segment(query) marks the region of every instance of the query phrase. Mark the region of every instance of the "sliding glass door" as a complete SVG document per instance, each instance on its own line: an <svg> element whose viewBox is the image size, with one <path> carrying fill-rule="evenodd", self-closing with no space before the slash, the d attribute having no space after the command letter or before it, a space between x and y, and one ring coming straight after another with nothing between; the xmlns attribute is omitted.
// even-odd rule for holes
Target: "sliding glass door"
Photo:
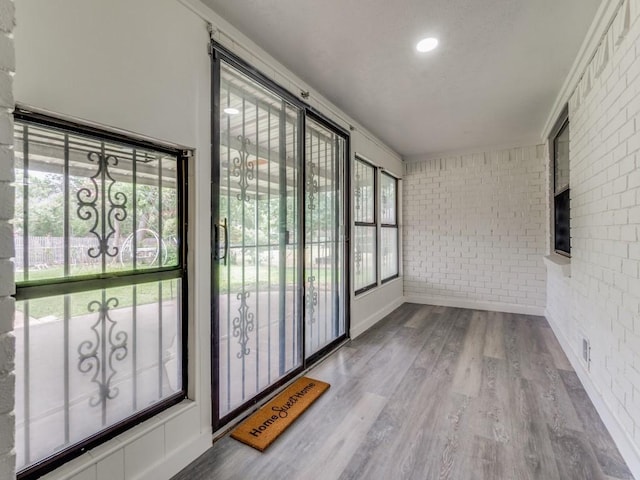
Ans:
<svg viewBox="0 0 640 480"><path fill-rule="evenodd" d="M298 134L301 122L301 110L264 88L226 63L221 61L219 81L219 148L214 183L214 214L216 242L214 269L215 307L217 318L217 357L219 418L224 417L256 396L302 364L300 316L300 282L301 270L299 173Z"/></svg>
<svg viewBox="0 0 640 480"><path fill-rule="evenodd" d="M230 56L216 51L214 56L212 188L213 256L212 355L214 423L217 428L300 372L312 361L346 335L345 302L345 160L347 153L347 134L309 112L304 105Z"/></svg>
<svg viewBox="0 0 640 480"><path fill-rule="evenodd" d="M305 132L305 284L305 354L307 359L345 333L344 298L344 233L344 178L345 138L311 118L307 118Z"/></svg>

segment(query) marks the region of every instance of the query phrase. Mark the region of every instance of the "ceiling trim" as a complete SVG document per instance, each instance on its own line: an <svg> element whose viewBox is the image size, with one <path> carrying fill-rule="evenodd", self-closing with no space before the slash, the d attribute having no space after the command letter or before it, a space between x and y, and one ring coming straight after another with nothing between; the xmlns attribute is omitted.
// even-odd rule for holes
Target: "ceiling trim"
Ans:
<svg viewBox="0 0 640 480"><path fill-rule="evenodd" d="M466 149L455 150L424 154L408 155L403 157L404 163L412 163L436 160L449 157L462 156L485 153L496 152L507 150L537 146L538 146L544 143L540 138L534 137L529 138L516 143L474 147Z"/></svg>
<svg viewBox="0 0 640 480"><path fill-rule="evenodd" d="M562 110L568 102L578 85L604 37L615 18L618 11L624 2L624 0L603 0L598 9L591 25L576 57L573 63L570 71L555 101L552 109L544 125L541 135L541 140L546 141Z"/></svg>

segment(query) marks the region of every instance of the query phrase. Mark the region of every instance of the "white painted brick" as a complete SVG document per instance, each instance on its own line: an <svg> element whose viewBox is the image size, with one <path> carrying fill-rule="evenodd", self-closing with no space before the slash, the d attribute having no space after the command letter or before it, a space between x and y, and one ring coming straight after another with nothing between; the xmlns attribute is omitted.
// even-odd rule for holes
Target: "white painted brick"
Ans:
<svg viewBox="0 0 640 480"><path fill-rule="evenodd" d="M10 333L0 335L0 376L8 375L13 371L14 367L15 345L15 337Z"/></svg>
<svg viewBox="0 0 640 480"><path fill-rule="evenodd" d="M629 138L627 142L628 152L631 153L639 149L640 147L640 132L637 132ZM638 98L638 103L640 107L640 95Z"/></svg>
<svg viewBox="0 0 640 480"><path fill-rule="evenodd" d="M14 278L14 266L12 260L0 259L0 297L3 296L13 295L15 293Z"/></svg>
<svg viewBox="0 0 640 480"><path fill-rule="evenodd" d="M571 341L576 357L580 358L581 341L583 334L591 339L592 352L591 379L620 423L640 440L640 410L631 401L640 389L640 378L637 374L640 364L640 336L635 333L640 327L640 198L637 194L640 190L640 134L636 129L640 111L640 58L636 54L640 39L640 21L636 20L622 43L618 46L601 77L594 84L592 90L570 114L570 157L572 240L571 279L559 278L548 271L547 290L547 309L555 324Z"/></svg>
<svg viewBox="0 0 640 480"><path fill-rule="evenodd" d="M5 32L11 32L15 24L15 6L13 0L0 0L0 31Z"/></svg>
<svg viewBox="0 0 640 480"><path fill-rule="evenodd" d="M14 105L13 90L12 86L13 82L13 77L9 73L4 71L0 71L0 108L9 109L13 109Z"/></svg>
<svg viewBox="0 0 640 480"><path fill-rule="evenodd" d="M620 199L621 203L621 207L628 207L632 206L636 204L636 198L637 194L636 194L635 190L629 190L623 193L622 192Z"/></svg>
<svg viewBox="0 0 640 480"><path fill-rule="evenodd" d="M13 414L4 414L0 416L0 431L4 433L0 438L0 455L10 452L13 448L15 441L15 418Z"/></svg>
<svg viewBox="0 0 640 480"><path fill-rule="evenodd" d="M13 413L15 398L15 377L14 373L15 339L12 333L14 314L14 299L7 296L14 292L13 265L11 261L4 259L13 255L13 238L10 225L5 221L13 218L14 202L13 189L9 183L14 181L13 164L13 118L9 113L13 106L13 80L9 73L15 71L15 57L13 40L10 35L15 22L15 6L12 0L0 0L0 479L11 479L15 477L16 459L15 450L15 418Z"/></svg>
<svg viewBox="0 0 640 480"><path fill-rule="evenodd" d="M15 377L13 373L4 376L0 376L0 415L5 414L12 412L14 408L15 398Z"/></svg>
<svg viewBox="0 0 640 480"><path fill-rule="evenodd" d="M619 177L619 173L615 176L620 178L618 178L614 179L613 185L613 189L614 193L618 193L626 191L627 187L627 180L626 176L625 176Z"/></svg>
<svg viewBox="0 0 640 480"><path fill-rule="evenodd" d="M636 188L640 187L640 169L637 170L633 172L631 172L628 176L628 187L631 188Z"/></svg>
<svg viewBox="0 0 640 480"><path fill-rule="evenodd" d="M13 219L14 213L14 186L8 182L0 182L0 220L9 220Z"/></svg>
<svg viewBox="0 0 640 480"><path fill-rule="evenodd" d="M15 301L12 297L0 297L0 334L11 332L13 330L14 318L14 313Z"/></svg>
<svg viewBox="0 0 640 480"><path fill-rule="evenodd" d="M620 174L625 175L633 171L636 167L636 162L634 156L629 155L624 157L620 162ZM624 147L624 143L619 146ZM625 156L626 154L626 148L625 150ZM614 161L616 160L614 157Z"/></svg>
<svg viewBox="0 0 640 480"><path fill-rule="evenodd" d="M412 163L404 178L405 196L403 200L404 226L405 290L422 283L420 290L423 294L448 296L470 300L503 302L542 307L545 302L545 271L541 258L546 252L547 232L546 156L538 153L543 151L543 146L533 146L495 152L487 152ZM435 174L438 181L428 182ZM439 169L430 169L434 165L438 165Z"/></svg>
<svg viewBox="0 0 640 480"><path fill-rule="evenodd" d="M11 114L7 111L2 111L0 108L0 145L13 145L13 118Z"/></svg>
<svg viewBox="0 0 640 480"><path fill-rule="evenodd" d="M626 225L621 228L621 240L629 242L635 242L638 240L637 231L637 227L633 225ZM626 255L626 250L625 253Z"/></svg>
<svg viewBox="0 0 640 480"><path fill-rule="evenodd" d="M13 150L8 146L4 146L0 145L0 182L5 181L9 182L13 182L15 177L14 173L14 169Z"/></svg>
<svg viewBox="0 0 640 480"><path fill-rule="evenodd" d="M13 226L7 221L0 220L0 258L12 258L14 255L14 245Z"/></svg>
<svg viewBox="0 0 640 480"><path fill-rule="evenodd" d="M0 478L5 479L13 479L15 476L15 470L16 456L14 450L8 453L0 454Z"/></svg>
<svg viewBox="0 0 640 480"><path fill-rule="evenodd" d="M15 54L13 40L5 33L0 32L0 70L8 71L12 72L15 71Z"/></svg>

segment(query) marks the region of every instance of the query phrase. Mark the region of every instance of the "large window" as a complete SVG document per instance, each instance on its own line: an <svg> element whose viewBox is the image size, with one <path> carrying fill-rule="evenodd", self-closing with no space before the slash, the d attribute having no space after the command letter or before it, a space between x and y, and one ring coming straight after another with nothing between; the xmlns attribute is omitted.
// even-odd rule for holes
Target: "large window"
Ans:
<svg viewBox="0 0 640 480"><path fill-rule="evenodd" d="M15 249L16 306L15 321L16 351L16 447L19 478L33 478L185 397L184 328L185 309L184 228L184 200L185 159L179 150L25 112L15 112Z"/></svg>
<svg viewBox="0 0 640 480"><path fill-rule="evenodd" d="M355 231L354 252L354 285L356 295L399 276L398 220L398 179L375 167L363 159L356 157L354 166L353 191L353 202Z"/></svg>
<svg viewBox="0 0 640 480"><path fill-rule="evenodd" d="M570 133L568 116L565 110L554 130L551 140L552 146L551 150L553 167L554 219L554 248L557 253L570 256L570 199L569 176L569 137Z"/></svg>
<svg viewBox="0 0 640 480"><path fill-rule="evenodd" d="M380 177L381 181L381 217L380 221L381 225L381 277L382 283L398 276L398 230L397 207L397 180L389 174L382 172Z"/></svg>
<svg viewBox="0 0 640 480"><path fill-rule="evenodd" d="M376 239L377 233L376 210L376 168L366 162L358 158L355 160L354 175L354 208L355 235L354 250L354 282L356 294L374 287L377 283L377 256Z"/></svg>

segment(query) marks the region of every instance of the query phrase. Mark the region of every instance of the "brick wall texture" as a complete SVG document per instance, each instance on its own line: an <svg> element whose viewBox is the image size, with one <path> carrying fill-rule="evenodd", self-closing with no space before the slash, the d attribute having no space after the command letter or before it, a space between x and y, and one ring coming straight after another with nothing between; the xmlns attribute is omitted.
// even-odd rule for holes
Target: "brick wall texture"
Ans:
<svg viewBox="0 0 640 480"><path fill-rule="evenodd" d="M407 297L435 301L439 299L457 300L470 304L479 302L495 304L497 309L509 305L543 310L546 298L545 269L542 259L547 249L547 156L543 145L408 162L405 167L403 205L404 291Z"/></svg>
<svg viewBox="0 0 640 480"><path fill-rule="evenodd" d="M13 97L13 75L15 68L15 58L13 40L11 34L15 21L15 10L13 0L0 0L0 206L0 270L0 479L15 478L15 455L14 444L15 432L14 401L15 381L14 368L15 342L13 334L13 300L10 296L14 291L13 269L10 258L13 257L13 242L12 229L9 221L13 216L14 202L13 183L13 131L12 112L14 104Z"/></svg>
<svg viewBox="0 0 640 480"><path fill-rule="evenodd" d="M640 40L639 1L626 0L622 5L569 102L570 144L571 228L572 243L571 278L559 279L557 273L549 272L549 289L555 292L549 296L548 313L552 322L559 328L569 343L575 357L582 358L582 338L586 337L591 342L591 365L589 375L607 406L640 452Z"/></svg>

